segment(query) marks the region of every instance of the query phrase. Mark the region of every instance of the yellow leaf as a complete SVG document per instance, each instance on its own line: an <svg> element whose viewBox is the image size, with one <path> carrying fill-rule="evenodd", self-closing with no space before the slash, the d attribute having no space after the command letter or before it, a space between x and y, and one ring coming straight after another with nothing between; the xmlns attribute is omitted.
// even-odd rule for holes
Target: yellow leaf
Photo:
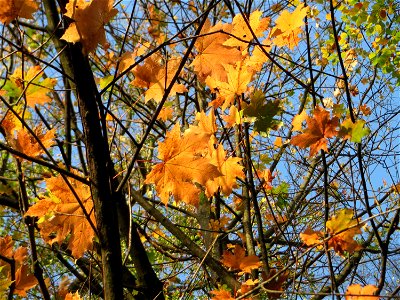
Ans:
<svg viewBox="0 0 400 300"><path fill-rule="evenodd" d="M234 18L232 22L233 29L231 33L235 36L230 38L224 43L225 46L238 47L243 50L248 46L249 42L254 39L253 34L257 37L263 36L264 32L268 27L270 19L268 18L261 18L262 12L258 10L252 12L246 22L242 14L237 14Z"/></svg>
<svg viewBox="0 0 400 300"><path fill-rule="evenodd" d="M293 119L292 123L293 129L291 130L296 131L302 131L302 125L303 121L305 121L307 117L307 115L305 110L304 109L301 113L296 115Z"/></svg>
<svg viewBox="0 0 400 300"><path fill-rule="evenodd" d="M61 38L68 42L75 43L81 41L83 53L86 54L96 49L97 45L100 44L104 46L106 43L106 38L104 26L107 23L116 15L118 11L112 7L114 0L92 0L91 2L87 2L84 0L70 0L66 6L67 11L64 15L70 18L74 21L69 26Z"/></svg>
<svg viewBox="0 0 400 300"><path fill-rule="evenodd" d="M304 23L304 19L308 11L308 7L304 7L304 4L300 4L291 14L287 9L283 11L276 21L276 25L271 31L270 37L274 38L273 43L278 46L288 46L291 50L297 45L300 40L298 36L302 31L301 27Z"/></svg>

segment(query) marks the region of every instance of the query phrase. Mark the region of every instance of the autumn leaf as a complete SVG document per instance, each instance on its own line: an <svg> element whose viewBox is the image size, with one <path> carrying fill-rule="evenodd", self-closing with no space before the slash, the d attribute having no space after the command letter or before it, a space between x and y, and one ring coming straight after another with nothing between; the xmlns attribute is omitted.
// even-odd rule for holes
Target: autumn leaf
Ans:
<svg viewBox="0 0 400 300"><path fill-rule="evenodd" d="M218 171L223 175L217 176L207 181L205 185L206 187L206 193L207 197L210 197L219 190L226 196L230 195L233 189L237 187L237 178L244 179L245 176L243 170L243 166L238 163L243 159L236 157L226 157L226 153L221 144L215 149L213 145L210 145L210 161L213 165L217 166Z"/></svg>
<svg viewBox="0 0 400 300"><path fill-rule="evenodd" d="M326 222L326 227L328 232L330 233L331 237L328 241L329 248L333 248L339 255L343 256L344 252L346 251L350 253L361 250L362 246L358 242L354 240L354 236L361 233L361 225L358 219L353 219L353 209L342 209L334 216L330 220Z"/></svg>
<svg viewBox="0 0 400 300"><path fill-rule="evenodd" d="M36 1L30 0L0 0L0 21L6 25L18 17L23 18L29 19L33 19L33 13L37 11L39 7Z"/></svg>
<svg viewBox="0 0 400 300"><path fill-rule="evenodd" d="M0 239L0 255L9 259L13 259L15 262L15 286L14 293L22 297L26 297L26 291L27 291L37 285L36 277L32 274L28 265L28 252L26 247L18 247L14 252L14 242L11 236L7 236ZM8 279L10 284L12 283L11 278L11 266L6 262L0 259L0 269L2 274L6 275Z"/></svg>
<svg viewBox="0 0 400 300"><path fill-rule="evenodd" d="M158 120L163 120L164 122L168 120L172 119L174 110L172 107L163 107L160 112L158 116L157 117Z"/></svg>
<svg viewBox="0 0 400 300"><path fill-rule="evenodd" d="M25 215L39 218L38 225L40 229L40 234L47 243L51 244L55 243L62 244L68 237L68 247L75 258L80 258L86 250L91 250L94 236L94 231L87 219L81 207L70 188L61 176L49 178L45 180L47 188L50 194L41 198L38 202L30 207ZM70 184L83 205L86 212L90 217L91 222L95 225L95 220L93 210L93 203L89 186L71 178L67 178Z"/></svg>
<svg viewBox="0 0 400 300"><path fill-rule="evenodd" d="M237 62L236 66L228 65L223 65L227 73L227 81L219 81L214 78L209 76L206 80L206 84L218 94L218 98L214 102L214 107L219 107L222 103L222 110L225 110L228 106L232 105L236 96L239 96L248 91L248 86L252 79L253 73L243 66L242 62Z"/></svg>
<svg viewBox="0 0 400 300"><path fill-rule="evenodd" d="M210 291L210 295L211 294L214 296L210 299L213 300L232 300L236 299L232 297L230 292L226 290L221 288L222 289L214 290Z"/></svg>
<svg viewBox="0 0 400 300"><path fill-rule="evenodd" d="M304 7L304 4L300 4L291 14L288 10L284 10L276 20L276 25L271 31L270 37L273 38L273 43L278 46L288 46L291 50L296 46L300 40L298 36L302 31L301 26L305 25L304 24L304 19L308 11L308 7Z"/></svg>
<svg viewBox="0 0 400 300"><path fill-rule="evenodd" d="M254 129L259 132L267 132L271 129L275 130L279 128L281 121L275 118L282 112L281 101L277 100L270 101L266 101L265 95L260 91L255 91L252 95L250 100L250 104L244 108L243 112L245 116L252 117L256 118L254 124Z"/></svg>
<svg viewBox="0 0 400 300"><path fill-rule="evenodd" d="M34 107L36 104L41 105L51 102L53 100L47 95L53 89L57 82L57 80L52 78L47 78L43 79L44 74L40 66L34 66L29 68L27 72L23 75L21 68L17 68L14 72L9 78L6 83L2 88L2 90L7 92L6 96L14 98L19 98L23 95L26 100L26 104L30 107Z"/></svg>
<svg viewBox="0 0 400 300"><path fill-rule="evenodd" d="M379 300L379 296L374 296L375 292L379 289L377 287L373 285L369 285L362 287L361 285L357 284L351 284L346 291L345 298L347 300Z"/></svg>
<svg viewBox="0 0 400 300"><path fill-rule="evenodd" d="M74 21L69 25L61 39L72 43L81 42L83 52L86 54L96 49L97 45L100 44L104 46L106 43L106 38L104 26L107 23L117 14L118 10L113 8L114 0L92 0L91 2L87 2L84 0L70 0L66 6L67 13L63 14Z"/></svg>
<svg viewBox="0 0 400 300"><path fill-rule="evenodd" d="M275 275L279 272L278 271L277 269L271 269L268 275L262 272L262 276L264 281L268 281L268 283L264 283L263 288L267 291L268 299L280 299L280 297L284 291L283 286L287 280L289 276L289 272L288 271L282 272L277 276Z"/></svg>
<svg viewBox="0 0 400 300"><path fill-rule="evenodd" d="M162 100L167 88L175 75L180 64L180 58L170 58L164 65L159 62L161 60L157 57L150 57L145 60L145 64L134 68L133 72L135 79L130 83L137 87L146 88L145 97L146 102L152 99L159 103ZM175 82L171 89L169 96L173 96L177 93L182 93L187 90L184 85Z"/></svg>
<svg viewBox="0 0 400 300"><path fill-rule="evenodd" d="M26 128L22 127L21 123L16 116L15 116L9 111L6 116L0 125L4 129L8 143L16 150L25 154L32 157L36 157L40 155L45 153L44 149L41 146L38 141ZM46 132L44 132L41 125L39 125L33 128L33 132L40 141L45 148L50 147L54 142L55 133L55 129L49 130Z"/></svg>
<svg viewBox="0 0 400 300"><path fill-rule="evenodd" d="M354 124L350 118L349 118L347 119L341 123L339 133L338 135L344 139L348 139L352 142L357 143L361 143L362 138L369 134L371 130L367 127L365 127L365 120L359 119Z"/></svg>
<svg viewBox="0 0 400 300"><path fill-rule="evenodd" d="M269 52L271 48L271 43L270 39L267 38L262 41L260 45L256 45L250 55L245 59L244 64L254 72L257 72L261 71L263 64L268 61L268 59L265 53L265 52Z"/></svg>
<svg viewBox="0 0 400 300"><path fill-rule="evenodd" d="M234 18L232 22L233 29L232 30L232 34L235 36L230 38L226 41L224 43L225 46L238 47L243 50L248 46L249 42L254 39L253 32L256 37L263 37L264 31L268 28L270 19L268 18L261 18L263 12L256 10L250 14L250 17L245 20L242 14L237 14Z"/></svg>
<svg viewBox="0 0 400 300"><path fill-rule="evenodd" d="M224 251L222 256L221 261L225 266L230 268L235 271L239 270L245 273L250 273L254 269L258 269L261 265L259 257L255 255L246 256L244 248L239 245L235 245L233 253L227 250Z"/></svg>
<svg viewBox="0 0 400 300"><path fill-rule="evenodd" d="M64 300L80 300L82 299L79 294L80 293L77 292L73 293L69 293L65 296Z"/></svg>
<svg viewBox="0 0 400 300"><path fill-rule="evenodd" d="M154 183L157 192L162 202L168 203L170 195L174 196L175 201L182 201L197 206L199 202L200 189L195 184L205 185L207 181L222 175L216 166L212 164L209 158L205 157L205 151L211 136L205 134L201 134L188 130L182 137L179 125L175 125L173 129L167 133L165 140L158 145L159 151L158 158L163 161L156 165L147 176L145 182L147 184Z"/></svg>
<svg viewBox="0 0 400 300"><path fill-rule="evenodd" d="M298 114L293 118L292 123L293 128L291 129L294 131L302 131L302 125L303 121L305 121L307 117L306 111L305 110L301 110L303 111L299 114Z"/></svg>
<svg viewBox="0 0 400 300"><path fill-rule="evenodd" d="M236 107L237 106L232 105L229 110L229 111L228 115L221 116L226 123L226 127L229 128L230 128L236 125L242 124L242 119L238 110Z"/></svg>
<svg viewBox="0 0 400 300"><path fill-rule="evenodd" d="M193 66L199 80L204 82L207 77L210 76L216 80L223 81L227 81L227 76L224 65L233 65L242 59L240 51L233 47L227 46L222 44L230 37L226 33L231 32L231 25L219 23L211 27L211 23L208 19L203 27L199 37L197 39L195 45L196 53L195 58L190 66Z"/></svg>
<svg viewBox="0 0 400 300"><path fill-rule="evenodd" d="M328 152L327 145L327 139L332 137L337 136L338 132L336 128L339 124L339 120L336 116L330 119L330 113L321 107L317 106L314 111L314 118L308 117L306 118L307 124L307 129L304 130L304 133L296 136L291 139L291 144L304 148L310 147L310 157L314 156L319 150L323 150Z"/></svg>
<svg viewBox="0 0 400 300"><path fill-rule="evenodd" d="M324 235L322 231L315 231L312 229L308 227L303 233L300 233L300 237L302 241L303 241L305 245L310 246L319 245L318 247L319 249L323 248L322 241L323 243L323 237Z"/></svg>

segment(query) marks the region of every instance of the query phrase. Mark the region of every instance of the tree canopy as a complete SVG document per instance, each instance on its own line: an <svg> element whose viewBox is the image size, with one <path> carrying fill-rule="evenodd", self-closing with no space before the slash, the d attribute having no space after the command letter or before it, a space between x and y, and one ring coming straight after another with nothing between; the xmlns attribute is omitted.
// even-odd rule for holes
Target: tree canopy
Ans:
<svg viewBox="0 0 400 300"><path fill-rule="evenodd" d="M109 0L0 0L0 134L0 298L73 300L86 299L220 299L400 299L399 193L400 109L400 4L394 0L365 1L345 0L276 1L180 0L125 1Z"/></svg>

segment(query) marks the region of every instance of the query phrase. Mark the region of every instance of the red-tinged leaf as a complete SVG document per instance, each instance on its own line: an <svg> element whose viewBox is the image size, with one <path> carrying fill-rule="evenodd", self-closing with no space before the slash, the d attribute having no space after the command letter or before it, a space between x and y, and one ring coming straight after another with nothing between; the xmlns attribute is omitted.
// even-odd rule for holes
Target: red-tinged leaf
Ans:
<svg viewBox="0 0 400 300"><path fill-rule="evenodd" d="M223 289L218 289L220 290L214 290L209 293L213 295L214 296L210 299L213 300L232 300L236 299L232 297L231 292L228 291Z"/></svg>
<svg viewBox="0 0 400 300"><path fill-rule="evenodd" d="M314 115L313 118L307 116L307 127L302 134L296 136L291 139L291 144L304 148L310 147L310 157L314 156L320 150L328 151L327 146L327 138L331 138L337 136L338 132L337 128L339 124L339 119L336 117L330 118L330 113L321 107L317 106L314 111Z"/></svg>
<svg viewBox="0 0 400 300"><path fill-rule="evenodd" d="M260 259L256 255L246 256L245 249L239 245L235 245L234 252L229 251L225 250L222 256L221 261L225 266L230 268L235 271L239 270L245 273L250 273L254 269L258 269L261 265Z"/></svg>
<svg viewBox="0 0 400 300"><path fill-rule="evenodd" d="M265 273L261 273L264 281L270 281L262 286L267 290L268 299L280 299L280 297L283 293L284 291L283 287L287 280L289 275L289 271L282 272L280 275L276 276L278 272L278 270L272 268L267 276Z"/></svg>

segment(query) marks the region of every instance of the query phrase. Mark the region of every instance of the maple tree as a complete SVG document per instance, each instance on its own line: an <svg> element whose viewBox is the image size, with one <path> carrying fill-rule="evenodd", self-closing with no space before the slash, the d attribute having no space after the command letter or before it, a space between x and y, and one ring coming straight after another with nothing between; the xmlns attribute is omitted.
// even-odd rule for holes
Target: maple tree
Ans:
<svg viewBox="0 0 400 300"><path fill-rule="evenodd" d="M357 299L400 298L400 274L396 263L399 258L400 183L398 166L400 105L397 98L400 82L400 5L394 0L364 1L217 1L13 0L0 0L1 52L0 84L0 297L6 299L54 299L58 300L99 299L115 300L128 299L313 299L334 298Z"/></svg>

